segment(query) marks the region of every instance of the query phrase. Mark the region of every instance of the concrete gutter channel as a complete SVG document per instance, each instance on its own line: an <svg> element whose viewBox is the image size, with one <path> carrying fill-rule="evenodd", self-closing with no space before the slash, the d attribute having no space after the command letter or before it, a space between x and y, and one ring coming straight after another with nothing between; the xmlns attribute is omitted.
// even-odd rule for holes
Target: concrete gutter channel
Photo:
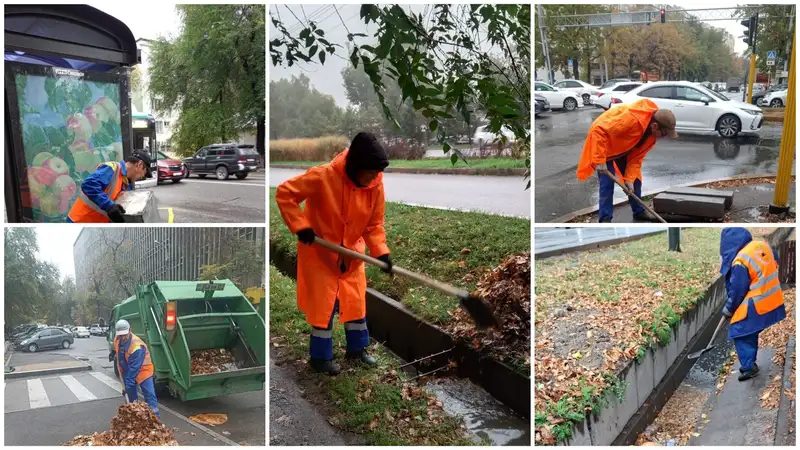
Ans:
<svg viewBox="0 0 800 450"><path fill-rule="evenodd" d="M584 422L574 425L572 438L559 443L563 445L633 445L641 432L652 422L683 380L696 361L687 359L688 355L705 347L721 317L721 309L727 297L724 279L720 275L708 288L694 309L685 312L680 322L672 331L672 335L669 345L648 349L641 361L632 360L616 375L625 388L625 395L622 403L610 392L606 393L607 407L596 413L587 413ZM777 253L779 245L791 235L793 228L778 228L766 240Z"/></svg>
<svg viewBox="0 0 800 450"><path fill-rule="evenodd" d="M371 336L405 361L411 361L441 352L454 347L454 340L442 329L415 316L399 302L372 289L368 289L366 299L370 332ZM456 345L451 353L431 358L424 366L433 369L446 365L451 358L458 361L458 376L467 377L523 418L529 419L531 406L531 389L530 378L526 377L492 358L478 353L465 345ZM270 262L285 274L296 279L296 257L270 242Z"/></svg>

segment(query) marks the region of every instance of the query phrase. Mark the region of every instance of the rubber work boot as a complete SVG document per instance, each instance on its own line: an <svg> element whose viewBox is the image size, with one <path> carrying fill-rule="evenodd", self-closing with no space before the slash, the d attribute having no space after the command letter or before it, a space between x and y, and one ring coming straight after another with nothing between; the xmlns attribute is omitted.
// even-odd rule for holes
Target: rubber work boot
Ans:
<svg viewBox="0 0 800 450"><path fill-rule="evenodd" d="M310 361L311 368L318 373L324 373L328 375L333 376L338 375L340 371L340 366L332 360L313 359L313 357Z"/></svg>
<svg viewBox="0 0 800 450"><path fill-rule="evenodd" d="M744 381L753 378L758 375L759 371L759 368L756 363L754 363L752 369L746 372L740 374L738 378L738 381Z"/></svg>
<svg viewBox="0 0 800 450"><path fill-rule="evenodd" d="M372 366L376 365L377 363L376 359L367 352L366 349L364 349L358 352L347 352L345 356L348 359L357 359L364 364Z"/></svg>
<svg viewBox="0 0 800 450"><path fill-rule="evenodd" d="M639 221L655 222L657 221L656 217L646 210L636 214L633 217L634 220Z"/></svg>
<svg viewBox="0 0 800 450"><path fill-rule="evenodd" d="M610 223L612 222L612 218L610 217L604 217L599 219L599 223Z"/></svg>

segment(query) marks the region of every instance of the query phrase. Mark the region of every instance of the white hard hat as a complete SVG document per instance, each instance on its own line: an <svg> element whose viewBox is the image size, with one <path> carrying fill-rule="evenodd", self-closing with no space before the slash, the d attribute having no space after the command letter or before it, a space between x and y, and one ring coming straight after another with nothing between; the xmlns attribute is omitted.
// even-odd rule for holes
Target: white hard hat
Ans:
<svg viewBox="0 0 800 450"><path fill-rule="evenodd" d="M130 327L129 322L123 319L118 321L115 326L116 334L116 336L128 335L130 332Z"/></svg>

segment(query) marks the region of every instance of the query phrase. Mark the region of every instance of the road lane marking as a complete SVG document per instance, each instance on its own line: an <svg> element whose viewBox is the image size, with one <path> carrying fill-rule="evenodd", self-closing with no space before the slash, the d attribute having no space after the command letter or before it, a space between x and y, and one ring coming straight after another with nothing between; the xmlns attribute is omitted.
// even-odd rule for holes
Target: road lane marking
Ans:
<svg viewBox="0 0 800 450"><path fill-rule="evenodd" d="M87 389L71 375L64 375L59 377L78 400L82 402L90 400L95 400L98 398Z"/></svg>
<svg viewBox="0 0 800 450"><path fill-rule="evenodd" d="M120 385L120 382L100 372L90 372L90 375L108 386L114 390L121 394L122 393L122 389Z"/></svg>
<svg viewBox="0 0 800 450"><path fill-rule="evenodd" d="M157 208L160 210L167 210L168 212L168 222L166 223L173 223L174 221L174 215L173 208Z"/></svg>
<svg viewBox="0 0 800 450"><path fill-rule="evenodd" d="M47 407L51 406L50 402L41 380L37 378L27 380L27 384L30 408L32 409L37 408Z"/></svg>

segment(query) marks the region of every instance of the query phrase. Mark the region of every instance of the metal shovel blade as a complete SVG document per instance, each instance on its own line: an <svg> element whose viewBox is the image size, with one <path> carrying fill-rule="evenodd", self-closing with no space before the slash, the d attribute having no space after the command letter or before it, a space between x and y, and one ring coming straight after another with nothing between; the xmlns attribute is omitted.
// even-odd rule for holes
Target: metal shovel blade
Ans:
<svg viewBox="0 0 800 450"><path fill-rule="evenodd" d="M712 345L705 348L699 351L690 354L688 357L690 360L699 358L702 354L714 348L716 346Z"/></svg>

